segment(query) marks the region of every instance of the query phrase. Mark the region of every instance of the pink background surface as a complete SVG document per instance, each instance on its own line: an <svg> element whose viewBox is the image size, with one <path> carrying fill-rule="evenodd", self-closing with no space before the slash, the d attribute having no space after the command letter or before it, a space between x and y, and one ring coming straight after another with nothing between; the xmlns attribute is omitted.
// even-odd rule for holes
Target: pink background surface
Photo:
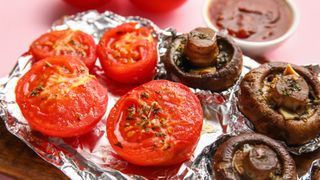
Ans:
<svg viewBox="0 0 320 180"><path fill-rule="evenodd" d="M0 58L0 77L4 76L10 72L16 62L18 57L27 50L32 41L50 28L52 22L57 19L65 15L71 14L81 11L68 5L61 0L10 0L1 3L0 10ZM280 47L272 52L267 54L265 58L275 61L285 61L298 64L315 63L320 63L320 44L320 22L318 19L320 16L320 12L318 8L320 5L320 0L296 0L301 16L299 27L293 37L292 37ZM152 20L162 28L170 27L174 27L179 31L186 32L197 26L206 26L202 16L202 12L205 0L188 0L184 5L177 9L168 13L156 14L144 12L131 5L129 0L109 0L111 1L99 9L101 11L110 10L125 16L136 15L148 18ZM0 174L0 179L4 177Z"/></svg>
<svg viewBox="0 0 320 180"><path fill-rule="evenodd" d="M17 60L17 57L26 51L33 40L49 29L53 21L65 15L72 14L80 11L79 9L71 7L61 0L11 0L1 4L0 9L0 16L1 20L0 25L0 77L8 74L13 67ZM266 58L272 61L285 61L298 64L315 63L320 63L320 45L318 44L320 40L320 22L318 19L320 16L320 11L316 8L320 6L320 0L310 0L306 1L300 0L296 0L301 16L299 26L295 34L279 48L267 54ZM197 26L206 26L202 16L202 12L205 0L189 0L181 7L173 11L166 13L155 14L141 11L135 7L127 0L111 0L107 4L99 9L100 11L109 10L125 16L136 15L149 18L162 28L170 27L174 27L179 31L186 32Z"/></svg>

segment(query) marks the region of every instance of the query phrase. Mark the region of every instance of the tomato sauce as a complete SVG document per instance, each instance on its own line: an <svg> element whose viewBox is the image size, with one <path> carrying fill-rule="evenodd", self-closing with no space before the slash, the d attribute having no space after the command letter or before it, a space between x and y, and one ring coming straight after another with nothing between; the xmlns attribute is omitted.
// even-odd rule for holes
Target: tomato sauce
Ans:
<svg viewBox="0 0 320 180"><path fill-rule="evenodd" d="M213 0L209 8L209 17L212 22L216 26L221 30L226 29L230 35L238 38L243 39L250 41L261 41L272 40L277 38L286 33L290 26L292 22L292 13L287 3L283 0Z"/></svg>

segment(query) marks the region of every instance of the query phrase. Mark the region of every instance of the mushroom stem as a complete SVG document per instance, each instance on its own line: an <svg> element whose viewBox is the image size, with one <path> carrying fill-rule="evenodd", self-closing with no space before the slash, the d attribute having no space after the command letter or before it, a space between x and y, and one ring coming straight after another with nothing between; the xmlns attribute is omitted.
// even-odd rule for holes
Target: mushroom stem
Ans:
<svg viewBox="0 0 320 180"><path fill-rule="evenodd" d="M186 46L185 53L189 61L193 66L198 67L207 67L213 64L214 64L215 60L216 60L219 53L219 48L217 43L216 34L212 29L208 28L201 27L193 30L188 34L187 44Z"/></svg>
<svg viewBox="0 0 320 180"><path fill-rule="evenodd" d="M276 153L266 146L260 146L258 147L253 147L248 153L243 164L244 164L244 167L246 175L252 179L262 180L269 179L271 174L274 172L277 167L278 163L278 159Z"/></svg>
<svg viewBox="0 0 320 180"><path fill-rule="evenodd" d="M281 107L283 107L287 109L292 111L296 111L297 109L306 108L309 92L309 87L307 83L302 76L301 76L288 64L283 73L284 74L278 77L277 77L273 83L271 90L271 97L276 104Z"/></svg>

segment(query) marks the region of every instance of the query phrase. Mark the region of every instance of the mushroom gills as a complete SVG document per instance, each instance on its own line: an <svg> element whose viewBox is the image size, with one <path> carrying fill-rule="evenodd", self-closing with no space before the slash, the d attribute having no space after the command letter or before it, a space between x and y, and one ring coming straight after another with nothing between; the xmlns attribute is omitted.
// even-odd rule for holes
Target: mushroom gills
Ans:
<svg viewBox="0 0 320 180"><path fill-rule="evenodd" d="M216 68L214 67L208 67L206 68L191 69L190 72L190 73L199 75L210 74L210 73L213 74L216 72Z"/></svg>

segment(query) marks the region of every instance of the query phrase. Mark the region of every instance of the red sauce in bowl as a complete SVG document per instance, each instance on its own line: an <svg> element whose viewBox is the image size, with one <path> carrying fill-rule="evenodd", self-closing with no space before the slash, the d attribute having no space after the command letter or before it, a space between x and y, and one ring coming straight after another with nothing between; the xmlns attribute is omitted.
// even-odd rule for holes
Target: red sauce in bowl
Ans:
<svg viewBox="0 0 320 180"><path fill-rule="evenodd" d="M216 27L221 30L226 29L230 35L236 37L240 39L251 41L266 41L275 39L285 34L290 27L292 23L292 12L285 0L213 0L210 5L208 14L210 19Z"/></svg>

